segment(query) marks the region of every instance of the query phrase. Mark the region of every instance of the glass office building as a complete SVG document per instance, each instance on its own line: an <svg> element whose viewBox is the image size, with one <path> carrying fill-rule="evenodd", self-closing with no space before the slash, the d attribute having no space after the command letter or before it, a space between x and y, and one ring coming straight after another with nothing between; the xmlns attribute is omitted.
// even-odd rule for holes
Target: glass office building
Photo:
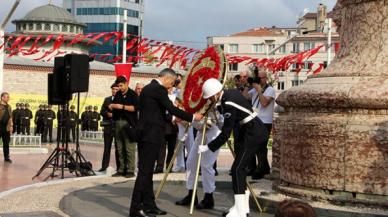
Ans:
<svg viewBox="0 0 388 217"><path fill-rule="evenodd" d="M145 0L63 0L63 7L71 13L78 21L86 24L87 25L83 33L107 32L116 31L123 31L123 22L124 10L127 10L128 21L127 30L127 34L138 35L142 35L143 31L144 1ZM122 54L122 44L113 45L113 39L110 42L100 46L93 47L90 52L103 54L110 53L113 55L118 55Z"/></svg>

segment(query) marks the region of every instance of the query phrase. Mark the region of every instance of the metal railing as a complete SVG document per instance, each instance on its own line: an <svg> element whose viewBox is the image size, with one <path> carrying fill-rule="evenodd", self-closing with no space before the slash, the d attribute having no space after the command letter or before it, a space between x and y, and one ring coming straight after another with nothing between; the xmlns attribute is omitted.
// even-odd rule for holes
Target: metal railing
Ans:
<svg viewBox="0 0 388 217"><path fill-rule="evenodd" d="M41 148L41 135L32 135L16 134L12 134L11 137L11 141L12 147L27 147L36 146Z"/></svg>
<svg viewBox="0 0 388 217"><path fill-rule="evenodd" d="M98 140L103 139L103 132L101 131L81 131L80 134L80 139L87 140Z"/></svg>

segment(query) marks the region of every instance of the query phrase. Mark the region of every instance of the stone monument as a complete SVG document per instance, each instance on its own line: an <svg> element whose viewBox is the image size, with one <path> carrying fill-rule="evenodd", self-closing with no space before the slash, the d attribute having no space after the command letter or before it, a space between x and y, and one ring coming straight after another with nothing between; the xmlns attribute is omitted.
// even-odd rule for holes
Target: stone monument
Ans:
<svg viewBox="0 0 388 217"><path fill-rule="evenodd" d="M380 0L338 0L333 10L333 18L339 29L341 48L336 58L329 67L318 75L309 77L305 83L282 93L276 101L286 109L275 122L275 133L273 149L273 174L278 179L274 187L282 193L331 199L336 197L343 201L388 207L388 83L388 1Z"/></svg>

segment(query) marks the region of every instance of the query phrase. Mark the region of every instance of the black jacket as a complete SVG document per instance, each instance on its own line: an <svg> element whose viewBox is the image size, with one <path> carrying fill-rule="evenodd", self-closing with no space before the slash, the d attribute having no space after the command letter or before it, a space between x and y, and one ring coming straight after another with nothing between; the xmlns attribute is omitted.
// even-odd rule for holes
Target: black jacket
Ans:
<svg viewBox="0 0 388 217"><path fill-rule="evenodd" d="M183 111L174 106L168 97L168 93L165 87L159 84L157 80L152 80L150 84L146 85L143 89L140 95L139 104L139 121L137 131L138 129L138 142L163 143L164 141L166 121L166 111L175 116L188 122L192 122L193 116L192 114Z"/></svg>
<svg viewBox="0 0 388 217"><path fill-rule="evenodd" d="M102 124L100 125L104 126L111 125L112 121L112 118L107 116L108 111L109 112L113 112L109 109L109 106L112 102L113 96L110 96L105 98L103 103L101 107L100 114L103 118Z"/></svg>

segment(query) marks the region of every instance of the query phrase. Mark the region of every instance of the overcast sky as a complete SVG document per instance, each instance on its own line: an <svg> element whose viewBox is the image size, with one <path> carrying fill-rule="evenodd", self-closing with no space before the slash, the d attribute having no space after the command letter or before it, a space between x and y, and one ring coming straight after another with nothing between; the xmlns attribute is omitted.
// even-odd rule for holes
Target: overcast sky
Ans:
<svg viewBox="0 0 388 217"><path fill-rule="evenodd" d="M336 0L145 0L145 13L144 28L145 36L157 40L169 40L183 42L186 46L199 48L206 46L206 36L226 35L256 27L265 26L269 27L274 25L281 27L289 27L294 26L298 15L306 8L311 12L315 12L319 3L327 4L329 11L333 8ZM11 20L23 17L28 11L40 5L47 4L50 0L21 0L21 3L15 13ZM1 0L0 15L1 21L15 0ZM9 23L6 31L14 31L14 25ZM53 0L53 4L62 5L62 0Z"/></svg>

